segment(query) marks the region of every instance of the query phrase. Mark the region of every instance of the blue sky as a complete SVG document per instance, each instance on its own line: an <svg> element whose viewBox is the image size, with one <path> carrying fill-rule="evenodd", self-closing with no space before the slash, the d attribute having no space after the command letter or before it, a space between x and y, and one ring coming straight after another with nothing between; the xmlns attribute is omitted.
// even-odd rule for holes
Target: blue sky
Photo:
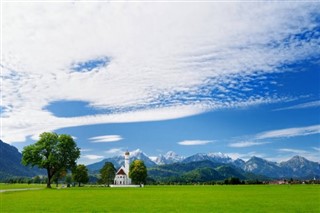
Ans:
<svg viewBox="0 0 320 213"><path fill-rule="evenodd" d="M234 158L247 159L255 155L274 161L286 160L296 154L320 162L320 23L319 4L313 3L190 3L28 3L20 4L5 2L2 10L1 73L2 80L1 95L1 139L21 149L25 146L35 142L42 131L72 134L82 151L80 163L89 164L128 150L140 149L150 156L156 156L172 150L181 155L187 156L200 152L223 152Z"/></svg>

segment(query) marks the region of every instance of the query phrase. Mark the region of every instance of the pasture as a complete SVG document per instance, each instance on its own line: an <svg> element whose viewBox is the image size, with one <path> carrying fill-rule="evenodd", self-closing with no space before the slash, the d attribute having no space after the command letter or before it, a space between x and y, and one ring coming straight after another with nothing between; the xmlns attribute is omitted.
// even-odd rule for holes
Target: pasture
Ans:
<svg viewBox="0 0 320 213"><path fill-rule="evenodd" d="M24 191L6 192L0 193L0 212L108 212L195 212L199 213L204 212L320 212L320 185L239 185L235 186L227 185L215 185L213 186L147 186L143 188L116 188L94 187L81 187L58 189L48 189Z"/></svg>

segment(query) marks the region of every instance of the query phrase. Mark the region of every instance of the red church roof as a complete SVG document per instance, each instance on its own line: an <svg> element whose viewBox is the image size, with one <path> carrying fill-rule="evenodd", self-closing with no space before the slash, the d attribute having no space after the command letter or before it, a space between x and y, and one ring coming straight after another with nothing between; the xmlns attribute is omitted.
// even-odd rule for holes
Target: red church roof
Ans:
<svg viewBox="0 0 320 213"><path fill-rule="evenodd" d="M115 174L118 175L126 175L126 174L123 169L121 169Z"/></svg>

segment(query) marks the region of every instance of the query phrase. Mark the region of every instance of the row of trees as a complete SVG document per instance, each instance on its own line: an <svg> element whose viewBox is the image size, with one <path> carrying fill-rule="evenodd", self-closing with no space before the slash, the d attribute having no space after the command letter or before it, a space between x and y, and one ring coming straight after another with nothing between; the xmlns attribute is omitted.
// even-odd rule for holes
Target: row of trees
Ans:
<svg viewBox="0 0 320 213"><path fill-rule="evenodd" d="M72 176L74 181L78 182L80 187L80 183L86 183L89 181L88 170L84 164L75 165L80 156L80 150L71 136L64 134L59 135L51 132L45 132L40 135L40 139L34 144L24 147L22 154L22 163L25 165L36 166L47 171L47 188L51 188L52 181L57 182L62 178L63 178L67 175L68 171L72 171ZM143 162L144 161L136 160L131 163L129 176L135 184L145 183L147 176L147 170ZM109 186L113 181L115 176L116 170L113 164L108 161L100 171L100 177L102 183Z"/></svg>

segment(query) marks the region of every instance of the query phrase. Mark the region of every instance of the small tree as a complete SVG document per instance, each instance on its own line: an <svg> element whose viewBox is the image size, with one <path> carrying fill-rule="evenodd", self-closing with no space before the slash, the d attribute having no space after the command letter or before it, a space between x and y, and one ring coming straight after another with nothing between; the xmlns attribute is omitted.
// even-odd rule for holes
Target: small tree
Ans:
<svg viewBox="0 0 320 213"><path fill-rule="evenodd" d="M106 162L103 167L100 171L101 178L101 182L105 185L107 185L109 188L110 183L112 183L115 177L116 170L114 166L111 162Z"/></svg>
<svg viewBox="0 0 320 213"><path fill-rule="evenodd" d="M78 182L79 184L79 188L82 182L84 184L87 183L89 181L88 172L88 170L85 165L81 164L80 164L73 170L72 174L74 181Z"/></svg>
<svg viewBox="0 0 320 213"><path fill-rule="evenodd" d="M71 175L67 175L65 179L65 181L67 185L67 187L70 187L70 185L72 182L72 176Z"/></svg>
<svg viewBox="0 0 320 213"><path fill-rule="evenodd" d="M72 169L76 166L76 161L80 156L80 151L73 139L70 135L64 135L66 134L59 135L55 133L45 132L40 135L40 139L35 143L31 145L24 147L22 154L22 163L25 165L38 166L39 168L43 168L47 170L47 188L51 188L51 181L53 176L63 168L68 169Z"/></svg>
<svg viewBox="0 0 320 213"><path fill-rule="evenodd" d="M65 169L62 169L62 170L58 172L54 175L52 179L54 179L52 180L56 183L56 187L58 187L59 180L66 176L67 172Z"/></svg>
<svg viewBox="0 0 320 213"><path fill-rule="evenodd" d="M42 181L41 180L39 176L35 176L33 182L38 184Z"/></svg>
<svg viewBox="0 0 320 213"><path fill-rule="evenodd" d="M134 184L141 184L141 183L145 184L146 182L147 174L147 170L145 165L143 161L139 160L134 160L130 165L129 176Z"/></svg>
<svg viewBox="0 0 320 213"><path fill-rule="evenodd" d="M236 185L241 184L241 182L239 178L235 177L231 177L229 178L224 180L224 183L227 184Z"/></svg>

